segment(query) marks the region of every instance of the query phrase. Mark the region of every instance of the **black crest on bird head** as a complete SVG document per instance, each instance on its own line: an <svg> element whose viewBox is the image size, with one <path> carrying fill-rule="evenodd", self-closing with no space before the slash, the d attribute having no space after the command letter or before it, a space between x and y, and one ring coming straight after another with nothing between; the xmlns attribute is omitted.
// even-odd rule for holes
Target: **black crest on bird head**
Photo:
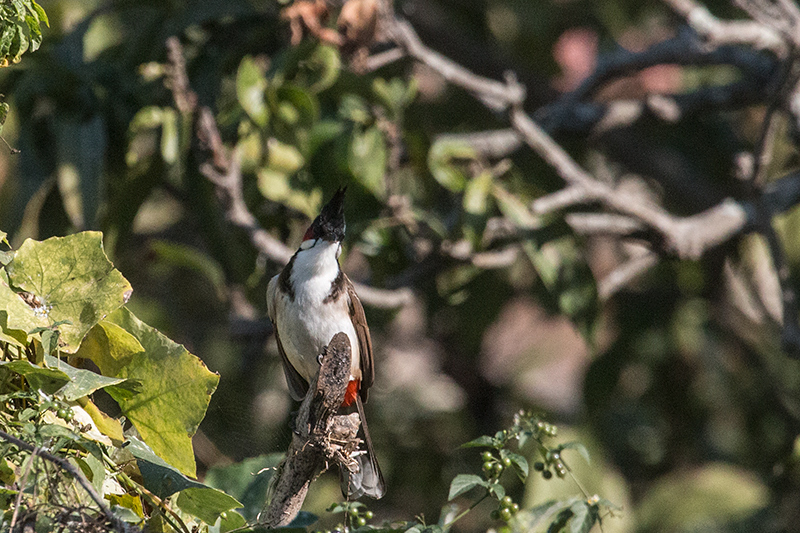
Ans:
<svg viewBox="0 0 800 533"><path fill-rule="evenodd" d="M322 209L320 213L313 222L306 233L305 239L321 239L332 242L339 242L343 240L345 233L345 227L344 208L343 204L346 187L339 188L331 199Z"/></svg>

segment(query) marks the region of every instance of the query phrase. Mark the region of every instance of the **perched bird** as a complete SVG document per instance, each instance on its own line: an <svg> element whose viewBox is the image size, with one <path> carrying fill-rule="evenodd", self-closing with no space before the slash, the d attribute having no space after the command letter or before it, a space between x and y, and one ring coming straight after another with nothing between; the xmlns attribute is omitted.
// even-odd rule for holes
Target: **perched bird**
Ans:
<svg viewBox="0 0 800 533"><path fill-rule="evenodd" d="M366 450L354 456L360 467L358 472L343 476L343 491L347 497L356 498L366 495L378 499L385 494L385 483L374 453L363 407L374 379L372 344L363 308L351 282L341 269L338 261L345 232L343 205L345 189L339 189L307 230L299 247L281 273L270 279L267 291L268 314L273 324L278 347L290 393L295 400L302 400L320 367L318 357L337 332L344 332L350 340L352 356L349 381L342 407L347 408L355 404L360 416Z"/></svg>

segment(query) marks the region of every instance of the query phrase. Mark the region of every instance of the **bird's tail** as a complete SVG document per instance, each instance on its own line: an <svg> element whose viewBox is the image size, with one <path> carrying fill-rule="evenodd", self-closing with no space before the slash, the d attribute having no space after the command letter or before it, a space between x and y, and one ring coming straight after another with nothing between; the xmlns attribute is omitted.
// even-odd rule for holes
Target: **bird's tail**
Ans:
<svg viewBox="0 0 800 533"><path fill-rule="evenodd" d="M353 500L365 495L375 499L380 499L386 493L385 482L376 458L373 448L364 412L363 404L361 398L357 396L356 404L361 423L365 445L365 449L355 457L359 468L357 472L341 471L342 492L346 498Z"/></svg>

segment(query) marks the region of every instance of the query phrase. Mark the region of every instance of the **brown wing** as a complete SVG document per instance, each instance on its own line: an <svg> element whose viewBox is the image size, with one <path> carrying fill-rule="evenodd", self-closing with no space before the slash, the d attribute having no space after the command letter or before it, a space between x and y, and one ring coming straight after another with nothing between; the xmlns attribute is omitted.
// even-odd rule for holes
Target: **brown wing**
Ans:
<svg viewBox="0 0 800 533"><path fill-rule="evenodd" d="M279 336L277 324L273 323L273 328L277 344L278 350L280 354L286 379L290 394L294 400L299 401L303 400L308 390L309 384L299 373L290 362L287 357L283 347Z"/></svg>
<svg viewBox="0 0 800 533"><path fill-rule="evenodd" d="M360 396L363 402L366 402L368 398L368 389L373 385L374 377L373 353L370 333L363 307L356 293L351 281L345 276L344 280L347 292L350 312L352 321L356 332L359 347L360 359L360 367L362 375L361 382Z"/></svg>

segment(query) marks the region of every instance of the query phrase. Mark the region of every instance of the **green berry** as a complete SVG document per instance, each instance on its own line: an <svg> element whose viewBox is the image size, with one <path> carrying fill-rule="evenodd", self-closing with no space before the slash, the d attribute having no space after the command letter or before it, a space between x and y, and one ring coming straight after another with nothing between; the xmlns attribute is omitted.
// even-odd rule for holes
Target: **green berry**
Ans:
<svg viewBox="0 0 800 533"><path fill-rule="evenodd" d="M74 418L74 414L71 408L59 408L56 413L59 418L68 422Z"/></svg>
<svg viewBox="0 0 800 533"><path fill-rule="evenodd" d="M513 514L515 514L519 511L520 507L517 503L513 503L511 507L511 510Z"/></svg>
<svg viewBox="0 0 800 533"><path fill-rule="evenodd" d="M545 466L543 462L537 461L539 462L535 462L533 466L535 471L541 472L544 471Z"/></svg>
<svg viewBox="0 0 800 533"><path fill-rule="evenodd" d="M507 468L511 466L512 464L512 462L510 458L508 457L504 457L502 460L502 464Z"/></svg>
<svg viewBox="0 0 800 533"><path fill-rule="evenodd" d="M507 521L506 522L510 520L512 516L512 512L507 508L503 508L500 512L500 517L503 521Z"/></svg>
<svg viewBox="0 0 800 533"><path fill-rule="evenodd" d="M358 527L362 527L366 525L367 521L366 518L362 517L359 517L356 522L356 525L357 523Z"/></svg>
<svg viewBox="0 0 800 533"><path fill-rule="evenodd" d="M482 457L483 461L491 461L493 458L493 454L489 451L485 451L482 453Z"/></svg>
<svg viewBox="0 0 800 533"><path fill-rule="evenodd" d="M548 470L546 470L542 472L542 475L545 480L548 480L552 478L552 472Z"/></svg>
<svg viewBox="0 0 800 533"><path fill-rule="evenodd" d="M504 468L502 464L500 463L495 463L493 466L493 473L497 476L498 476L503 473Z"/></svg>
<svg viewBox="0 0 800 533"><path fill-rule="evenodd" d="M356 508L352 508L347 512L349 513L351 517L356 518L358 515L358 509Z"/></svg>
<svg viewBox="0 0 800 533"><path fill-rule="evenodd" d="M368 520L372 520L374 516L374 514L371 510L367 510L366 512L365 510L364 517Z"/></svg>
<svg viewBox="0 0 800 533"><path fill-rule="evenodd" d="M484 472L489 473L493 470L494 464L490 461L486 461L485 463L484 461L482 468Z"/></svg>
<svg viewBox="0 0 800 533"><path fill-rule="evenodd" d="M513 501L511 497L509 496L504 496L501 501L500 504L501 502L502 507L507 508L511 507L513 505Z"/></svg>

